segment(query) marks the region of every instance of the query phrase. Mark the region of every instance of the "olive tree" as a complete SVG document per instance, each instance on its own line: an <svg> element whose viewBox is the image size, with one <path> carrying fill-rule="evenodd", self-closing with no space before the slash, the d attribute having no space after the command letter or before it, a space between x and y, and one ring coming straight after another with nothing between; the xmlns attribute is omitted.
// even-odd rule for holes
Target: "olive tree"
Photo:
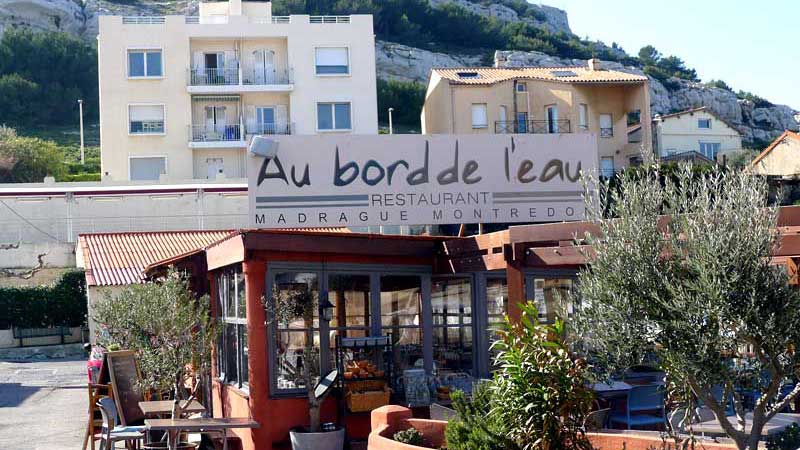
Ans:
<svg viewBox="0 0 800 450"><path fill-rule="evenodd" d="M158 393L172 393L175 399L186 399L185 382L193 377L209 372L211 349L216 336L216 330L209 312L209 300L207 295L196 299L191 291L188 280L173 270L162 279L151 282L126 286L119 294L106 296L94 306L94 319L102 328L97 342L106 347L114 344L122 348L136 351L138 363L143 373L139 388L152 390Z"/></svg>
<svg viewBox="0 0 800 450"><path fill-rule="evenodd" d="M654 355L664 369L672 400L682 402L685 422L691 430L692 408L701 402L712 410L724 430L740 449L756 449L763 426L800 393L800 383L787 392L783 385L800 373L800 294L789 286L787 271L770 263L769 255L778 246L777 209L767 204L767 182L744 172L715 169L698 175L687 164L665 177L658 164L651 164L647 169L619 174L612 187L588 176L587 219L597 225L598 231L578 237L587 259L587 268L581 271L575 300L583 303L573 323L583 345L607 370L620 370ZM745 396L748 392L754 399L752 418L745 417ZM731 424L725 416L729 398L735 406L735 418Z"/></svg>

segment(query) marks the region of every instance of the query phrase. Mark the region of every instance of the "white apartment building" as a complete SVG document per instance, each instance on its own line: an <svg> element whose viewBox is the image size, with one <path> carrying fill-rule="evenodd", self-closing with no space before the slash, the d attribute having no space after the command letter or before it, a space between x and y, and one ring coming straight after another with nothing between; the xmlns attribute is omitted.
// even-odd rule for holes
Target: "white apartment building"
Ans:
<svg viewBox="0 0 800 450"><path fill-rule="evenodd" d="M666 115L656 115L653 120L653 141L657 156L669 158L690 154L699 154L711 161L722 162L724 156L729 158L734 154L742 150L742 142L740 133L734 128L704 106Z"/></svg>
<svg viewBox="0 0 800 450"><path fill-rule="evenodd" d="M204 2L199 4L199 16L170 16L148 17L100 16L98 42L102 173L105 180L128 181L208 179L246 177L245 152L253 135L338 133L377 134L377 104L373 22L370 15L334 16L272 16L271 3L231 0L227 2Z"/></svg>

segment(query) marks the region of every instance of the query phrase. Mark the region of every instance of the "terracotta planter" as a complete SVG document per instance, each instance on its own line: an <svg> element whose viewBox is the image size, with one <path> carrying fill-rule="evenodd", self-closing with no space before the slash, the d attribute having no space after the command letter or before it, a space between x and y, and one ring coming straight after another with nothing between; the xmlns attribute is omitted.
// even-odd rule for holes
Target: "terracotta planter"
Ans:
<svg viewBox="0 0 800 450"><path fill-rule="evenodd" d="M344 446L345 436L345 429L341 427L333 431L308 432L297 430L290 431L290 439L293 450L342 450Z"/></svg>

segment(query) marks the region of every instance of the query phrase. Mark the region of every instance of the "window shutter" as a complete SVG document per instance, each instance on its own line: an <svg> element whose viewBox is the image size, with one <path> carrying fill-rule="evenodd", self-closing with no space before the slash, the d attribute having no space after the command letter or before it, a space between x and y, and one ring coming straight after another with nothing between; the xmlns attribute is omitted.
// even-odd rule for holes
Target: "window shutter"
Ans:
<svg viewBox="0 0 800 450"><path fill-rule="evenodd" d="M130 108L130 121L164 121L164 107L160 105L132 105Z"/></svg>
<svg viewBox="0 0 800 450"><path fill-rule="evenodd" d="M234 51L225 51L224 54L224 60L223 67L234 69L232 68L237 68L237 64L238 62L236 56L236 52Z"/></svg>
<svg viewBox="0 0 800 450"><path fill-rule="evenodd" d="M204 69L204 56L202 52L194 52L193 57L193 69L200 70Z"/></svg>
<svg viewBox="0 0 800 450"><path fill-rule="evenodd" d="M246 111L246 124L247 130L249 134L255 134L257 130L256 121L256 107L253 105L247 105L245 109Z"/></svg>
<svg viewBox="0 0 800 450"><path fill-rule="evenodd" d="M316 48L316 65L321 66L347 66L348 64L347 48Z"/></svg>
<svg viewBox="0 0 800 450"><path fill-rule="evenodd" d="M287 133L288 121L288 110L287 105L277 105L275 108L276 119L275 117L277 134Z"/></svg>
<svg viewBox="0 0 800 450"><path fill-rule="evenodd" d="M488 121L487 118L486 104L473 104L472 107L472 123L473 127L482 127L487 126Z"/></svg>

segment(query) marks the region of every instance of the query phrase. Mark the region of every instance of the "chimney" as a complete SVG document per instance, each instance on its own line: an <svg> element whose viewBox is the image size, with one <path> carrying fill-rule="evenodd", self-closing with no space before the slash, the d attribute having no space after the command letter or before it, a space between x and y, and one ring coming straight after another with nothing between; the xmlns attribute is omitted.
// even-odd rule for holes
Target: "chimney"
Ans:
<svg viewBox="0 0 800 450"><path fill-rule="evenodd" d="M592 58L588 60L588 69L591 71L597 71L602 70L601 63L602 62L598 59L596 58Z"/></svg>
<svg viewBox="0 0 800 450"><path fill-rule="evenodd" d="M495 50L494 61L494 67L497 68L501 68L506 66L506 63L507 59L505 53L499 50L497 50L496 52Z"/></svg>

